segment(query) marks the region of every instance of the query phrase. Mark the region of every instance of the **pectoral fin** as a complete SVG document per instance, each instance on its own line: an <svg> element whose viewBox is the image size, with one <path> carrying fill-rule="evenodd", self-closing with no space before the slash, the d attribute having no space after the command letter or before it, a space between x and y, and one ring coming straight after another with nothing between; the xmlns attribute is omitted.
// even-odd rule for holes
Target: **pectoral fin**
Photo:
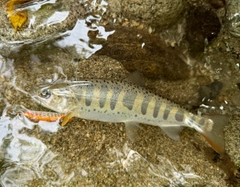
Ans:
<svg viewBox="0 0 240 187"><path fill-rule="evenodd" d="M61 122L61 126L63 126L67 124L68 122L72 120L75 115L75 112L74 111L69 113L63 118L63 121Z"/></svg>
<svg viewBox="0 0 240 187"><path fill-rule="evenodd" d="M131 142L134 142L138 136L137 131L138 133L138 130L140 127L138 123L134 122L125 122L126 130L127 137L129 138Z"/></svg>
<svg viewBox="0 0 240 187"><path fill-rule="evenodd" d="M177 141L180 140L180 133L184 127L179 125L174 126L173 124L167 125L165 124L164 126L160 126L161 129L172 139Z"/></svg>

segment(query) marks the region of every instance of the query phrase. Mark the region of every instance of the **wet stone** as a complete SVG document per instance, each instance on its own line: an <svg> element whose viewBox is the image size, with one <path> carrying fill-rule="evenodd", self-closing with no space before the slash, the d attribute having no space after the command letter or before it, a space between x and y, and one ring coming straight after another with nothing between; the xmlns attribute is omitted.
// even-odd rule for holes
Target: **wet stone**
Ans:
<svg viewBox="0 0 240 187"><path fill-rule="evenodd" d="M154 1L136 0L130 2L127 0L122 0L121 3L117 0L110 0L108 1L109 5L109 9L112 14L113 12L113 18L117 18L118 22L120 20L124 20L126 19L131 21L129 22L133 22L133 26L139 26L139 24L143 24L147 26L149 26L153 28L157 31L162 30L177 22L181 16L181 15L184 11L186 7L186 1L182 0L158 0Z"/></svg>
<svg viewBox="0 0 240 187"><path fill-rule="evenodd" d="M222 8L226 5L226 1L224 0L209 0L207 1L213 8L217 9Z"/></svg>
<svg viewBox="0 0 240 187"><path fill-rule="evenodd" d="M202 85L199 89L199 98L200 100L204 99L205 101L209 99L212 100L216 98L219 94L221 90L223 87L223 83L217 80L214 80L214 82L208 84Z"/></svg>
<svg viewBox="0 0 240 187"><path fill-rule="evenodd" d="M236 36L239 37L240 35L240 31L239 27L240 23L240 17L239 13L240 9L240 4L239 0L232 0L231 3L228 4L227 9L227 14L226 16L229 22L229 30L232 35L236 37Z"/></svg>
<svg viewBox="0 0 240 187"><path fill-rule="evenodd" d="M239 131L240 133L239 121L239 117L233 117L236 119L231 120L230 125L228 125L225 129L225 135L226 147L226 151L231 157L232 161L236 164L237 168L240 168L240 153L238 148L240 147L240 138ZM239 110L237 110L237 113L239 113Z"/></svg>
<svg viewBox="0 0 240 187"><path fill-rule="evenodd" d="M1 19L0 32L0 41L6 43L10 43L18 41L17 43L25 43L38 42L47 39L55 37L59 37L59 35L66 31L71 30L75 25L78 19L83 19L86 12L87 12L87 8L81 1L73 0L69 3L63 0L59 0L53 3L42 2L42 6L38 9L37 6L34 7L34 1L28 3L27 10L27 15L28 19L20 29L16 32L8 18L6 11L6 5L7 1L0 4L0 15ZM31 5L35 8L30 9Z"/></svg>
<svg viewBox="0 0 240 187"><path fill-rule="evenodd" d="M114 27L115 33L108 37L108 41L104 45L102 49L95 54L100 55L106 55L117 60L121 62L126 69L131 72L138 70L140 70L146 77L150 78L172 80L183 80L189 78L191 73L191 69L180 56L181 56L181 52L176 48L171 48L166 45L157 35L149 34L147 31L135 29L135 28Z"/></svg>
<svg viewBox="0 0 240 187"><path fill-rule="evenodd" d="M220 33L221 25L219 19L215 13L210 10L208 10L202 6L198 7L196 7L190 8L189 14L186 20L186 40L188 41L189 45L189 51L191 56L194 57L200 53L204 51L205 46L218 36L219 31Z"/></svg>

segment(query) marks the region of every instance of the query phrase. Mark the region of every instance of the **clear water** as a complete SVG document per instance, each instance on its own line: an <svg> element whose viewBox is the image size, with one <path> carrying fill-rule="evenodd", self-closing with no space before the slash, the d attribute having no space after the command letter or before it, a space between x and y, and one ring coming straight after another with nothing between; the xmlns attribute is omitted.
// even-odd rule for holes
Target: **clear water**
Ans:
<svg viewBox="0 0 240 187"><path fill-rule="evenodd" d="M140 140L134 143L129 142L125 134L124 124L109 124L76 119L71 122L65 127L61 127L58 122L46 122L42 121L35 123L25 117L9 112L9 108L21 105L32 110L48 111L32 101L29 94L31 89L35 84L54 81L58 79L65 79L74 80L84 78L95 78L124 79L128 74L121 63L106 56L93 55L103 47L109 36L114 34L115 30L106 31L102 21L103 14L108 11L108 1L93 1L72 1L82 4L85 8L78 18L75 14L71 19L73 23L69 23L71 28L54 26L67 20L72 13L72 7L61 1L32 1L19 9L28 11L29 21L22 31L14 33L9 23L3 23L9 26L9 36L0 43L0 102L0 107L2 114L0 120L0 185L5 186L37 186L41 185L54 186L122 186L192 186L196 185L211 186L226 186L227 173L231 168L223 168L226 160L215 162L213 158L219 157L197 133L188 129L182 133L181 142L175 142L168 138L160 129L143 125L140 134ZM239 64L238 60L226 55L219 61L214 48L208 50L204 53L203 62L199 64L193 59L185 58L186 63L199 72L185 80L174 81L156 80L147 80L147 86L154 91L170 99L186 106L193 105L195 100L194 93L197 89L188 89L188 87L195 88L196 83L207 82L202 76L212 74L209 78L218 80L224 83L222 98L216 100L212 99L202 100L200 112L230 113L239 107L237 83L239 83ZM180 24L158 34L170 44L180 45L183 39L183 25ZM31 35L34 27L37 31L44 27L43 35ZM149 47L143 42L141 48ZM58 11L54 10L51 6L58 7ZM182 48L187 49L183 41ZM50 13L43 17L46 11ZM228 150L233 151L229 145Z"/></svg>

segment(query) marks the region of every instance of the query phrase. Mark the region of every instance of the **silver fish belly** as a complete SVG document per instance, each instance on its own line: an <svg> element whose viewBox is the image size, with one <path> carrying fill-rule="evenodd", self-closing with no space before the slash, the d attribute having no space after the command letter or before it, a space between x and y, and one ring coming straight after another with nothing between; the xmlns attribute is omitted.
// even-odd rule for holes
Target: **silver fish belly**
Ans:
<svg viewBox="0 0 240 187"><path fill-rule="evenodd" d="M35 88L32 94L32 98L40 104L57 112L64 113L71 113L73 116L86 119L108 122L124 122L127 128L129 128L140 123L158 126L163 130L173 139L178 140L179 138L179 133L185 125L186 126L193 128L203 135L217 152L221 152L224 146L224 142L222 136L222 128L224 124L216 126L217 133L212 129L216 127L214 120L195 115L182 108L178 105L171 102L141 87L125 81L96 80L90 79L91 80L77 81L69 81L46 85L42 85Z"/></svg>

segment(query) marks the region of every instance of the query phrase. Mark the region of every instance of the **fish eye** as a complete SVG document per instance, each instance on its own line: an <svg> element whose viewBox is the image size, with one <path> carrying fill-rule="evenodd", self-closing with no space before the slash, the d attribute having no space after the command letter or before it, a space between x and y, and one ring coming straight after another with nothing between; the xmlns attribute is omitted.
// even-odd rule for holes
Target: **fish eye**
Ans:
<svg viewBox="0 0 240 187"><path fill-rule="evenodd" d="M40 94L40 96L46 99L50 97L51 95L51 94L50 90L46 89L43 89Z"/></svg>

